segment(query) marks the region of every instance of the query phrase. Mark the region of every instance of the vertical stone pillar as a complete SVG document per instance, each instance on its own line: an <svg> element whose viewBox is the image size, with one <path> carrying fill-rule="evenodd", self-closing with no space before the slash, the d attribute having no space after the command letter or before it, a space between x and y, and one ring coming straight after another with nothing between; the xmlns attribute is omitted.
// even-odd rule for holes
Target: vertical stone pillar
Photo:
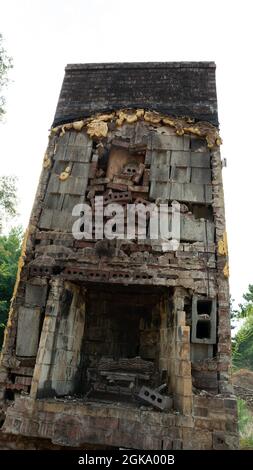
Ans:
<svg viewBox="0 0 253 470"><path fill-rule="evenodd" d="M174 344L175 352L173 360L174 364L174 398L176 406L183 414L188 415L192 414L192 383L191 372L190 349L190 327L185 325L184 299L185 291L181 288L176 288L174 294Z"/></svg>
<svg viewBox="0 0 253 470"><path fill-rule="evenodd" d="M170 355L169 347L170 347L168 339L168 304L167 300L165 296L162 296L160 300L159 306L160 312L160 347L159 364L159 368L160 372L164 371L168 371L168 359Z"/></svg>
<svg viewBox="0 0 253 470"><path fill-rule="evenodd" d="M57 324L60 316L60 301L64 287L64 281L57 277L51 280L50 284L51 286L46 307L45 316L42 329L39 346L33 378L31 386L31 397L35 399L39 388L43 388L43 386L49 377L52 360L52 356L56 339Z"/></svg>
<svg viewBox="0 0 253 470"><path fill-rule="evenodd" d="M223 195L222 172L221 159L219 150L212 152L213 194L213 205L217 245L216 249L217 267L217 317L218 319L217 358L219 393L232 392L232 387L230 383L231 363L231 337L230 314L229 291L229 284L228 279L229 273L228 256L228 252L225 221L224 194Z"/></svg>

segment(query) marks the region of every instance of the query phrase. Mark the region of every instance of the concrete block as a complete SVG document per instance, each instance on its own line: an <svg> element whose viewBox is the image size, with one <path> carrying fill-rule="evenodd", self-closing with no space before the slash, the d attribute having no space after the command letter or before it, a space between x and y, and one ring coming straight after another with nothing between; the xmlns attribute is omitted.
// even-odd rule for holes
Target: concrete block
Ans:
<svg viewBox="0 0 253 470"><path fill-rule="evenodd" d="M204 297L194 295L192 299L192 330L191 339L192 343L216 344L216 316L217 318L216 309L216 298L211 299Z"/></svg>
<svg viewBox="0 0 253 470"><path fill-rule="evenodd" d="M166 396L160 394L157 390L151 389L149 387L143 386L140 390L139 394L138 395L141 399L151 404L155 407L161 409L159 410L171 409L172 407L172 400L170 397Z"/></svg>

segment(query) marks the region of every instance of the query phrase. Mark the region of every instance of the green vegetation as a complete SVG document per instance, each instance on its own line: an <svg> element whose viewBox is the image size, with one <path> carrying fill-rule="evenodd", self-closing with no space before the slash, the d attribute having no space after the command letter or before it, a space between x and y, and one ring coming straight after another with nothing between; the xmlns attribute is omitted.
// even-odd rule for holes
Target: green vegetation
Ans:
<svg viewBox="0 0 253 470"><path fill-rule="evenodd" d="M20 254L22 234L22 227L12 228L8 234L2 234L2 227L3 223L8 217L16 215L16 206L17 202L16 193L16 179L13 177L4 176L0 178L0 350L2 345L4 328L7 321L9 308L16 277L18 260Z"/></svg>
<svg viewBox="0 0 253 470"><path fill-rule="evenodd" d="M239 399L237 402L238 404L238 414L239 426L240 444L240 448L244 450L249 449L253 449L253 414L249 410L244 400Z"/></svg>
<svg viewBox="0 0 253 470"><path fill-rule="evenodd" d="M0 236L0 349L2 344L4 328L7 321L9 308L15 282L17 270L18 260L20 255L22 236L22 231L21 226L17 228L13 228L8 235L4 235Z"/></svg>
<svg viewBox="0 0 253 470"><path fill-rule="evenodd" d="M234 367L239 368L245 368L253 370L253 285L249 285L248 291L243 295L244 303L239 305L239 310L233 311L231 316L234 321L234 319L239 320L244 319L243 323L241 327L233 339L232 344L233 363Z"/></svg>
<svg viewBox="0 0 253 470"><path fill-rule="evenodd" d="M12 69L12 61L10 57L7 54L4 48L3 43L3 38L1 34L0 35L0 121L5 112L5 99L2 93L4 88L8 82L8 72L11 67Z"/></svg>
<svg viewBox="0 0 253 470"><path fill-rule="evenodd" d="M12 176L1 176L0 179L0 234L2 230L3 219L9 217L13 217L17 214L16 209L17 204L16 185L16 178Z"/></svg>
<svg viewBox="0 0 253 470"><path fill-rule="evenodd" d="M8 217L12 217L16 215L17 198L16 193L16 178L11 176L1 176L0 179L0 350L2 345L4 328L6 323L11 299L16 277L18 260L20 253L22 230L20 227L14 228L6 235L2 235L3 223ZM7 54L3 44L3 38L0 33L0 122L5 112L5 98L3 93L8 81L8 73L10 68L12 68L12 60Z"/></svg>

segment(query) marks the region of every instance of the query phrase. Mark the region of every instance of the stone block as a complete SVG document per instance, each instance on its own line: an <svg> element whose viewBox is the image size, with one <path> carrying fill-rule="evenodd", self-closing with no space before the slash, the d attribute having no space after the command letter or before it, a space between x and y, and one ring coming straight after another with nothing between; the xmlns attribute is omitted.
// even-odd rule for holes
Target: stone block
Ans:
<svg viewBox="0 0 253 470"><path fill-rule="evenodd" d="M170 177L171 181L181 183L190 183L191 171L191 170L189 167L185 168L184 167L172 166L171 168Z"/></svg>
<svg viewBox="0 0 253 470"><path fill-rule="evenodd" d="M184 200L183 191L184 187L182 183L178 182L172 182L171 185L170 199L173 200L180 201Z"/></svg>
<svg viewBox="0 0 253 470"><path fill-rule="evenodd" d="M193 380L193 384L197 389L211 391L218 393L218 385L217 372L215 371L201 371L193 370L192 373Z"/></svg>
<svg viewBox="0 0 253 470"><path fill-rule="evenodd" d="M180 326L185 326L185 311L181 310L177 310L177 325Z"/></svg>
<svg viewBox="0 0 253 470"><path fill-rule="evenodd" d="M211 184L205 184L204 187L205 196L205 200L206 204L211 204L213 201L213 189ZM223 226L223 230L224 232L224 228Z"/></svg>
<svg viewBox="0 0 253 470"><path fill-rule="evenodd" d="M174 439L172 442L172 449L175 450L181 450L183 447L183 443L181 439Z"/></svg>
<svg viewBox="0 0 253 470"><path fill-rule="evenodd" d="M177 357L182 360L189 360L190 358L190 344L188 343L178 343L178 350Z"/></svg>
<svg viewBox="0 0 253 470"><path fill-rule="evenodd" d="M233 434L221 432L214 432L213 435L213 449L216 450L235 450L239 448L239 437L237 434Z"/></svg>
<svg viewBox="0 0 253 470"><path fill-rule="evenodd" d="M177 375L185 377L191 377L191 362L186 360L180 360L182 361L178 361L177 370Z"/></svg>
<svg viewBox="0 0 253 470"><path fill-rule="evenodd" d="M190 327L188 326L179 326L177 329L177 341L183 343L189 343L190 339Z"/></svg>
<svg viewBox="0 0 253 470"><path fill-rule="evenodd" d="M179 200L185 201L186 202L205 203L205 195L204 186L203 184L187 183L182 185L182 196Z"/></svg>
<svg viewBox="0 0 253 470"><path fill-rule="evenodd" d="M183 414L186 415L191 415L192 411L192 397L190 396L179 396L180 409Z"/></svg>
<svg viewBox="0 0 253 470"><path fill-rule="evenodd" d="M183 449L186 450L211 450L212 448L212 433L209 431L205 430L201 430L201 432L197 431L193 429L183 429Z"/></svg>
<svg viewBox="0 0 253 470"><path fill-rule="evenodd" d="M213 243L214 241L214 224L208 221L201 219L196 219L192 216L181 214L180 221L181 222L180 227L180 231L181 239L187 242L200 242L204 243L208 242ZM187 252L188 256L194 259L194 254L197 260L198 258L198 254L192 253Z"/></svg>
<svg viewBox="0 0 253 470"><path fill-rule="evenodd" d="M213 357L213 345L207 344L205 344L191 343L191 360L193 363L199 361Z"/></svg>
<svg viewBox="0 0 253 470"><path fill-rule="evenodd" d="M226 427L226 423L224 414L216 418L212 417L209 413L209 417L205 424L204 421L204 417L202 423L203 427L204 427L208 429L221 431L225 431ZM196 426L199 427L199 421L198 424L196 419L196 421ZM205 426L206 423L206 427Z"/></svg>
<svg viewBox="0 0 253 470"><path fill-rule="evenodd" d="M192 168L191 177L191 182L197 184L207 184L211 183L211 169L205 168Z"/></svg>
<svg viewBox="0 0 253 470"><path fill-rule="evenodd" d="M190 167L190 152L186 151L172 151L171 154L171 166L178 167Z"/></svg>
<svg viewBox="0 0 253 470"><path fill-rule="evenodd" d="M197 168L210 168L210 153L208 152L191 152L190 157L191 162L191 166Z"/></svg>
<svg viewBox="0 0 253 470"><path fill-rule="evenodd" d="M162 440L162 449L165 450L171 450L173 448L172 445L172 439L167 437L164 437Z"/></svg>
<svg viewBox="0 0 253 470"><path fill-rule="evenodd" d="M35 306L44 307L46 303L47 295L47 285L40 285L33 283L29 283L29 281L26 285L25 296L25 303L30 305L31 306Z"/></svg>
<svg viewBox="0 0 253 470"><path fill-rule="evenodd" d="M195 405L193 412L194 410L194 415L197 417L207 417L208 415L208 408L200 407L196 407Z"/></svg>
<svg viewBox="0 0 253 470"><path fill-rule="evenodd" d="M192 415L186 415L179 414L176 418L176 426L178 426L181 430L182 433L182 428L193 428L194 426L194 420Z"/></svg>
<svg viewBox="0 0 253 470"><path fill-rule="evenodd" d="M187 396L191 397L192 395L192 382L190 377L186 378L182 377L177 377L176 384L176 389L177 393L183 396Z"/></svg>
<svg viewBox="0 0 253 470"><path fill-rule="evenodd" d="M153 436L155 435L145 435L143 439L143 450L161 450L162 446L162 440L155 437Z"/></svg>
<svg viewBox="0 0 253 470"><path fill-rule="evenodd" d="M16 355L23 357L35 357L37 353L39 340L40 327L41 317L41 313L40 308L31 308L19 306L18 319L17 339L16 346Z"/></svg>
<svg viewBox="0 0 253 470"><path fill-rule="evenodd" d="M170 175L170 167L158 167L154 165L151 167L150 174L150 181L168 182Z"/></svg>
<svg viewBox="0 0 253 470"><path fill-rule="evenodd" d="M169 135L154 133L152 136L152 142L151 144L153 149L170 150L180 150L180 151L184 150L184 139L182 136L170 135Z"/></svg>
<svg viewBox="0 0 253 470"><path fill-rule="evenodd" d="M224 400L224 404L225 410L232 411L238 412L237 411L237 400L234 398L225 398Z"/></svg>

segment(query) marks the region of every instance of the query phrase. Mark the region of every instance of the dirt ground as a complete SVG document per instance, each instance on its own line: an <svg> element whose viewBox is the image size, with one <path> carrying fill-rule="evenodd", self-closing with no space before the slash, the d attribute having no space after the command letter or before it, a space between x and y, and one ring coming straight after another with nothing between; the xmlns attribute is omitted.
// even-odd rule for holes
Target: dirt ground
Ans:
<svg viewBox="0 0 253 470"><path fill-rule="evenodd" d="M237 371L235 371L232 375L232 382L234 386L234 392L237 397L244 400L251 411L253 411L253 371L246 369L241 369Z"/></svg>
<svg viewBox="0 0 253 470"><path fill-rule="evenodd" d="M244 387L253 391L253 371L252 371L248 369L242 369L238 370L232 374L232 383L237 386Z"/></svg>

